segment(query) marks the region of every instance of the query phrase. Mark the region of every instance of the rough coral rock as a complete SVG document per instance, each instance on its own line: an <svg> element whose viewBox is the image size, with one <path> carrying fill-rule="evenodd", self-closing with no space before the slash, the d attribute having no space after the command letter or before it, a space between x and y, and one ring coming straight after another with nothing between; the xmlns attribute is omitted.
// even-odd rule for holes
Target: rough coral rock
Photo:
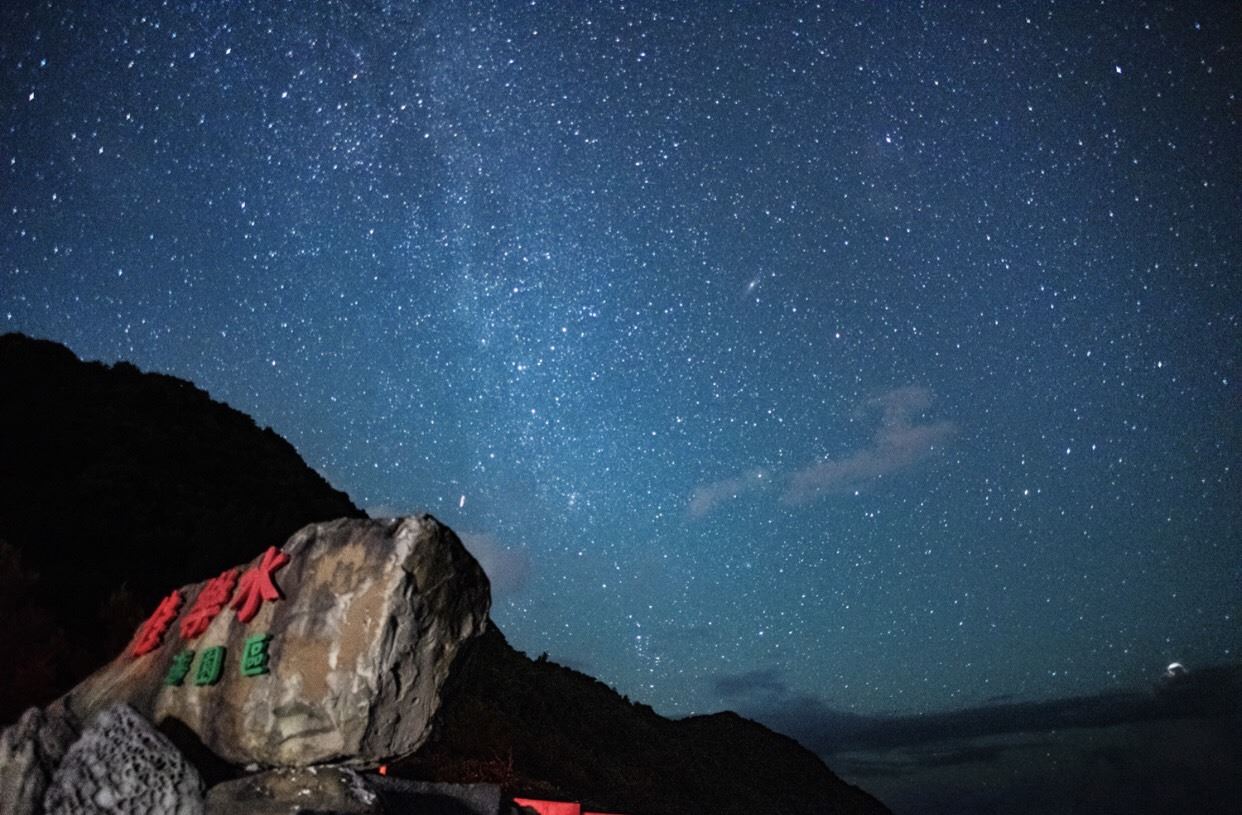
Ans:
<svg viewBox="0 0 1242 815"><path fill-rule="evenodd" d="M216 593L231 600L207 621L186 625L212 581L181 588L181 603L170 602L165 609L172 620L161 638L141 628L128 649L64 697L66 706L81 719L116 702L126 702L163 727L188 728L211 752L234 764L273 767L336 763L365 767L414 752L427 740L444 692L469 643L486 629L491 596L486 576L452 531L428 515L392 520L346 519L303 527L279 550L273 549L238 572L237 580ZM258 637L264 658L246 662ZM255 572L268 574L271 587L247 577Z"/></svg>
<svg viewBox="0 0 1242 815"><path fill-rule="evenodd" d="M7 815L38 815L42 810L42 800L58 765L78 734L63 710L54 706L46 710L30 707L14 725L0 733L0 810Z"/></svg>
<svg viewBox="0 0 1242 815"><path fill-rule="evenodd" d="M203 815L203 783L196 769L183 758L171 741L129 706L120 704L100 713L68 750L55 772L44 798L44 812L50 815Z"/></svg>

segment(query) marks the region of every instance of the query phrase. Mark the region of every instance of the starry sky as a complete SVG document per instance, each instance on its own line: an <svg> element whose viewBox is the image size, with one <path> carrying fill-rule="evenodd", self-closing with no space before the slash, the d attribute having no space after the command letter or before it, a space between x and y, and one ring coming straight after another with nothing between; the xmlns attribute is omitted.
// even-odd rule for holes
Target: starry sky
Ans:
<svg viewBox="0 0 1242 815"><path fill-rule="evenodd" d="M999 697L1036 701L1149 684L1173 660L1195 666L1238 662L1242 605L1242 205L1239 5L1111 2L898 3L204 2L17 2L0 9L0 329L61 341L85 359L121 360L186 378L288 438L310 464L374 515L428 510L462 534L494 575L496 620L516 647L578 667L666 714L719 710L754 690L814 700L831 709L866 714L952 710Z"/></svg>

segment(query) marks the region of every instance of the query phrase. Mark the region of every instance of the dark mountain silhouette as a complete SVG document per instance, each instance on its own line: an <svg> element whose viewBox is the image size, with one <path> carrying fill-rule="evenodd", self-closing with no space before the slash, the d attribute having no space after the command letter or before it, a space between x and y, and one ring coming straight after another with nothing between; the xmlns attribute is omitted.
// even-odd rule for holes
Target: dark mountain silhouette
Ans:
<svg viewBox="0 0 1242 815"><path fill-rule="evenodd" d="M365 514L306 465L287 441L182 379L140 371L129 363L85 363L60 344L9 334L0 337L0 617L0 652L10 657L12 669L0 671L0 723L14 720L26 706L46 704L116 654L169 588L200 580L247 560L311 522ZM437 781L499 783L509 795L559 797L633 815L805 813L887 813L884 805L835 776L818 757L792 740L731 712L671 721L579 672L513 650L495 625L475 643L461 677L447 698L436 737L417 754L393 767L393 774ZM214 766L221 778L238 771Z"/></svg>
<svg viewBox="0 0 1242 815"><path fill-rule="evenodd" d="M648 706L632 702L591 677L542 658L532 660L511 647L494 625L478 644L456 693L446 703L437 737L413 757L392 767L394 773L430 780L467 780L500 784L506 792L580 801L596 809L643 815L699 815L703 813L761 815L884 813L889 811L871 796L841 780L815 755L791 739L731 712L669 721Z"/></svg>
<svg viewBox="0 0 1242 815"><path fill-rule="evenodd" d="M171 587L196 581L251 558L308 523L364 513L304 463L290 443L185 380L141 371L125 361L112 365L83 362L64 346L15 334L0 335L0 597L0 649L13 663L0 673L0 722L12 722L26 706L49 702L123 648L135 628Z"/></svg>

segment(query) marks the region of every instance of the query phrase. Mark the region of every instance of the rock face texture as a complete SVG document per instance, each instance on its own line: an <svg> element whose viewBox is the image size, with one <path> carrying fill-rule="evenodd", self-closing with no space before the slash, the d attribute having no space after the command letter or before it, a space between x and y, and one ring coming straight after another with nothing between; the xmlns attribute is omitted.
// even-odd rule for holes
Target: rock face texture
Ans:
<svg viewBox="0 0 1242 815"><path fill-rule="evenodd" d="M347 768L319 767L272 770L217 785L210 790L206 798L206 815L294 815L298 813L319 812L337 815L378 815L384 811L378 796L361 776Z"/></svg>
<svg viewBox="0 0 1242 815"><path fill-rule="evenodd" d="M0 811L6 815L36 815L41 812L44 795L58 765L78 735L77 731L62 712L55 708L46 711L32 707L24 713L15 725L0 733Z"/></svg>
<svg viewBox="0 0 1242 815"><path fill-rule="evenodd" d="M111 366L79 361L67 347L14 334L0 335L0 620L0 651L20 656L0 671L0 725L13 722L30 705L45 705L111 658L170 587L199 580L251 558L310 523L364 514L305 463L287 441L182 379L140 371L124 361Z"/></svg>
<svg viewBox="0 0 1242 815"><path fill-rule="evenodd" d="M169 595L123 653L64 697L65 705L80 721L113 704L126 701L157 724L189 728L209 750L232 764L295 767L328 762L365 767L411 753L424 743L443 692L469 643L486 629L490 597L486 575L452 532L429 515L384 521L344 519L307 527L244 567ZM167 618L158 643L149 626Z"/></svg>
<svg viewBox="0 0 1242 815"><path fill-rule="evenodd" d="M101 713L70 748L59 765L44 797L44 813L52 815L203 815L203 784L198 772L181 755L168 738L154 729L147 721L126 705L117 705Z"/></svg>

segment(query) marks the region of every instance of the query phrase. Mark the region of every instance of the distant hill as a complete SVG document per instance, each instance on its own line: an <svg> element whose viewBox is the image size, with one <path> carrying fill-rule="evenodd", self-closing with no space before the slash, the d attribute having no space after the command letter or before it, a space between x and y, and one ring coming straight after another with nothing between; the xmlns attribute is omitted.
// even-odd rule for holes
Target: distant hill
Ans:
<svg viewBox="0 0 1242 815"><path fill-rule="evenodd" d="M413 757L392 767L394 773L429 780L452 780L497 783L508 793L581 801L591 807L640 815L698 815L702 813L749 815L860 815L890 811L875 799L833 774L820 758L791 739L731 712L671 721L644 704L634 703L591 677L542 658L533 660L512 648L494 626L479 643L457 693L447 699L438 737Z"/></svg>
<svg viewBox="0 0 1242 815"><path fill-rule="evenodd" d="M127 362L108 365L81 361L65 346L15 334L0 335L0 582L0 652L12 666L0 671L0 722L11 722L25 707L50 701L123 648L135 628L170 587L197 581L250 558L270 545L279 545L304 524L363 513L306 464L287 441L183 379L141 371Z"/></svg>

